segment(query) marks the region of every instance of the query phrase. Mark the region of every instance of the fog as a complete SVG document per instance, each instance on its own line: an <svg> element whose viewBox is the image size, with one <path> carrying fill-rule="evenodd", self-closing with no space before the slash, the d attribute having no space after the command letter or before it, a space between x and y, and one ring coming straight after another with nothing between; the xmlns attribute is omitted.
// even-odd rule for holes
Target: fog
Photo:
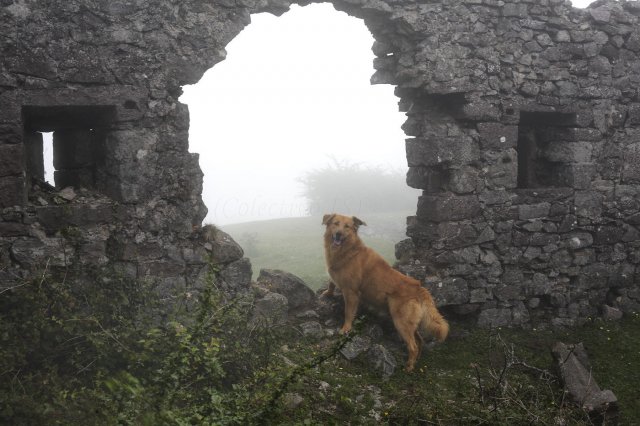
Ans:
<svg viewBox="0 0 640 426"><path fill-rule="evenodd" d="M251 24L227 46L227 59L210 69L197 85L185 87L181 101L189 104L191 116L190 133L190 151L200 153L200 164L205 174L203 199L210 210L206 220L221 225L237 222L306 215L307 208L298 179L307 171L324 166L333 160L407 170L404 143L405 136L400 127L406 118L399 111L393 86L372 86L369 81L373 71L372 37L362 21L337 11L327 4L294 7L281 18L266 14L253 15Z"/></svg>

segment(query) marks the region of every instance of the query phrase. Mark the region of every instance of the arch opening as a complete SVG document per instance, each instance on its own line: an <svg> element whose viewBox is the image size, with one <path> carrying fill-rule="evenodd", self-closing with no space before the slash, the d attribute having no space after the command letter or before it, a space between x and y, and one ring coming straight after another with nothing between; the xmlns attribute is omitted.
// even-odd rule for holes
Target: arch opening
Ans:
<svg viewBox="0 0 640 426"><path fill-rule="evenodd" d="M406 185L407 164L402 126L406 118L399 110L392 86L371 85L374 57L371 49L374 39L361 20L336 10L329 4L314 4L303 7L295 6L281 17L264 14L252 15L252 23L227 46L227 59L209 70L196 86L186 86L181 101L190 105L190 151L199 153L204 177L203 199L210 212L205 221L220 226L238 240L252 260L255 273L262 267L281 268L300 275L312 285L318 285L325 275L322 255L320 218L323 213L334 211L362 216L371 226L362 230L364 240L382 253L391 262L395 261L394 244L405 237L406 216L413 214L420 191ZM304 197L305 179L311 171L328 173L330 179L351 170L337 187L355 185L353 181L375 172L395 180L394 193L405 193L410 201L394 211L377 212L368 210L373 198L385 197L379 184L371 191L346 198L340 190L324 212ZM303 262L315 272L308 274L287 266L308 258L308 254L288 251L282 238L304 242L313 252L313 265Z"/></svg>

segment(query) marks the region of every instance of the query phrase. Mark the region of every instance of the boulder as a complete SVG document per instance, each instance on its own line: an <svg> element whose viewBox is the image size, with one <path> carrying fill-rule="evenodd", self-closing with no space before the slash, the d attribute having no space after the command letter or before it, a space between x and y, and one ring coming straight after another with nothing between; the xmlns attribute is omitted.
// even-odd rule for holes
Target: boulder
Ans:
<svg viewBox="0 0 640 426"><path fill-rule="evenodd" d="M304 307L315 301L316 297L315 293L306 285L302 279L290 273L284 271L272 269L261 269L260 273L257 280L258 284L270 291L284 295L288 301L288 306L290 311Z"/></svg>
<svg viewBox="0 0 640 426"><path fill-rule="evenodd" d="M288 305L286 297L280 294L269 292L266 295L254 302L253 315L252 319L250 321L252 325L259 326L279 325L285 323L287 319L287 305Z"/></svg>

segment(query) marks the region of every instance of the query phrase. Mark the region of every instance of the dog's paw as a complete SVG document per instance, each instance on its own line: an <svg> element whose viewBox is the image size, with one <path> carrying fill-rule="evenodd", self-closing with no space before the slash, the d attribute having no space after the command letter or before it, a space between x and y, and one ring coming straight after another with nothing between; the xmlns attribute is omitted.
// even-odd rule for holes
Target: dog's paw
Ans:
<svg viewBox="0 0 640 426"><path fill-rule="evenodd" d="M347 335L351 331L351 327L344 326L339 329L339 334L342 335Z"/></svg>
<svg viewBox="0 0 640 426"><path fill-rule="evenodd" d="M324 291L320 294L320 297L334 297L334 291L329 289L328 289Z"/></svg>

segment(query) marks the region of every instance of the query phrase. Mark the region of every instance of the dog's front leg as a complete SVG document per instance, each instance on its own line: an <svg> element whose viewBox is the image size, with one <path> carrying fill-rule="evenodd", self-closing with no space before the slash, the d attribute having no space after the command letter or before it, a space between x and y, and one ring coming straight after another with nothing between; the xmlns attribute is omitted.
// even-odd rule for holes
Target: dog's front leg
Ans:
<svg viewBox="0 0 640 426"><path fill-rule="evenodd" d="M343 294L345 305L345 317L343 326L340 330L340 334L345 334L349 332L352 328L353 322L355 319L359 302L359 296L356 292L349 290L343 290Z"/></svg>
<svg viewBox="0 0 640 426"><path fill-rule="evenodd" d="M327 289L321 295L321 297L333 297L334 295L336 285L335 284L333 281L330 281Z"/></svg>

